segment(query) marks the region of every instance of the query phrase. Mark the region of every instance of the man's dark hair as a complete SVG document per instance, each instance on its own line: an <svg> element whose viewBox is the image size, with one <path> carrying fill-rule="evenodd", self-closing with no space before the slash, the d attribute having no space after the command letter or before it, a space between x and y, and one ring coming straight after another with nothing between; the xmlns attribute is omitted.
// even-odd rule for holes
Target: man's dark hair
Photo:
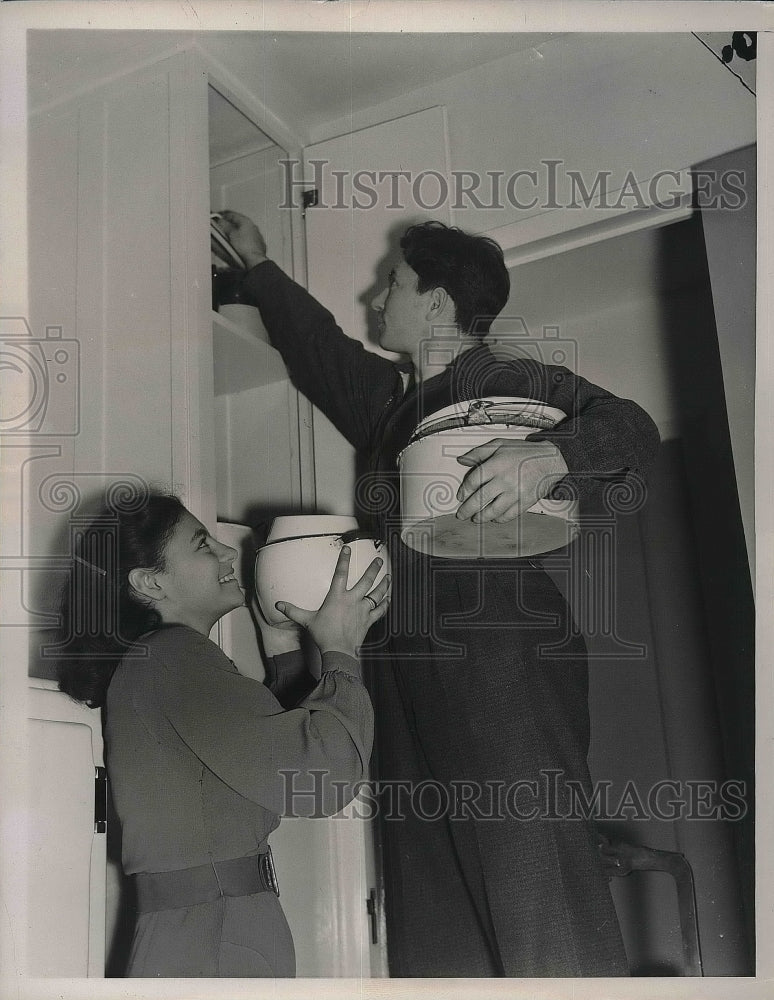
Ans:
<svg viewBox="0 0 774 1000"><path fill-rule="evenodd" d="M418 275L417 287L420 294L436 287L443 287L454 301L458 326L466 333L481 337L488 331L494 318L501 312L508 299L510 288L510 278L504 262L502 249L495 241L487 237L468 234L456 227L450 227L440 222L433 221L409 227L399 242L406 262Z"/></svg>

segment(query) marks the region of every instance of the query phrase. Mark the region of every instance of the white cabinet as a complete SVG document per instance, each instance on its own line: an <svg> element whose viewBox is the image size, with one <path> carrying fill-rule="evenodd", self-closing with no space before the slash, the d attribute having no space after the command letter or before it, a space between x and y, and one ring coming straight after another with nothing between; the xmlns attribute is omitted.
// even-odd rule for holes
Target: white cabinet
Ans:
<svg viewBox="0 0 774 1000"><path fill-rule="evenodd" d="M201 351L208 346L186 332L191 310L186 288L185 252L178 247L185 224L184 196L173 180L186 174L184 148L172 141L175 123L183 120L184 63L174 58L30 117L29 201L31 206L30 325L37 332L53 325L64 341L75 342L77 363L71 396L59 395L45 436L34 440L33 458L24 471L25 527L33 563L27 605L40 617L54 610L75 522L86 517L108 490L141 491L145 484L196 484L190 470L201 468L200 435L189 430L199 419ZM112 929L116 915L106 912L106 855L104 834L94 835L94 767L102 766L100 716L57 693L52 681L35 681L30 691L28 734L30 753L30 848L29 965L31 974L54 976L104 976L106 923ZM119 880L114 866L110 872L111 887Z"/></svg>
<svg viewBox="0 0 774 1000"><path fill-rule="evenodd" d="M189 49L86 92L72 101L34 115L30 183L34 233L31 296L36 323L59 323L81 346L80 434L59 447L52 450L47 470L72 484L70 508L33 510L30 518L45 552L68 556L67 540L61 539L63 516L78 517L109 485L129 480L136 486L171 486L204 522L255 522L315 505L310 406L291 385L282 361L253 317L212 311L208 216L211 209L234 208L255 217L269 238L274 259L292 274L294 250L290 212L280 212L282 147L263 130L260 109L252 112L215 78L197 51ZM35 768L47 757L46 782L36 789L33 849L43 860L33 887L33 962L49 975L104 974L105 854L92 849L93 777L89 793L69 787L70 754L80 754L87 729L72 722L70 703L51 689L47 722L30 721ZM376 974L369 951L370 919L365 905L375 877L365 875L367 827L358 819L290 820L272 838L284 905L295 936L299 976L356 976ZM66 813L74 818L68 838L79 861L53 876L57 840L54 818ZM61 923L71 924L74 944L49 949L46 942ZM109 872L111 908L119 897L120 874L115 863ZM41 238L50 213L57 224L50 243ZM56 185L48 149L60 150ZM108 935L121 923L112 911L107 915ZM65 208L57 207L62 187L70 193ZM98 731L99 717L83 709Z"/></svg>
<svg viewBox="0 0 774 1000"><path fill-rule="evenodd" d="M69 977L102 976L105 958L106 786L99 713L75 703L58 691L53 681L35 680L29 686L28 837L27 972L34 977Z"/></svg>
<svg viewBox="0 0 774 1000"><path fill-rule="evenodd" d="M257 310L249 306L228 303L212 314L212 342L214 369L214 439L216 508L218 519L254 523L314 502L311 466L303 464L312 447L308 432L299 418L299 406L306 407L290 383L283 362L271 346ZM209 178L208 205L198 204L204 218L208 210L232 209L248 216L258 224L272 249L272 258L290 274L293 270L290 212L279 209L283 199L283 176L279 161L289 154L240 109L222 84L218 90L210 76L207 91Z"/></svg>

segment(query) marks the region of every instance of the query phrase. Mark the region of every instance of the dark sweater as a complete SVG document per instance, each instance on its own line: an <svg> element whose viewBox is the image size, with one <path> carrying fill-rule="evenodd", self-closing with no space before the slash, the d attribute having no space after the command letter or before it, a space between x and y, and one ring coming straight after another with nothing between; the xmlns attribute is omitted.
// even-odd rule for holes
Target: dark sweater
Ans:
<svg viewBox="0 0 774 1000"><path fill-rule="evenodd" d="M648 414L633 401L620 398L560 366L544 365L526 358L498 359L484 342L464 352L440 374L422 383L420 390L405 390L398 367L343 333L331 313L271 262L265 261L247 272L242 285L241 299L258 307L274 346L280 351L295 385L327 415L349 442L367 457L369 467L391 477L397 474L396 459L420 420L439 409L462 400L500 395L540 399L569 415L557 428L532 434L529 439L552 441L562 454L581 499L599 496L599 484L614 475L641 474L654 460L659 443L658 431ZM394 511L379 510L381 518Z"/></svg>

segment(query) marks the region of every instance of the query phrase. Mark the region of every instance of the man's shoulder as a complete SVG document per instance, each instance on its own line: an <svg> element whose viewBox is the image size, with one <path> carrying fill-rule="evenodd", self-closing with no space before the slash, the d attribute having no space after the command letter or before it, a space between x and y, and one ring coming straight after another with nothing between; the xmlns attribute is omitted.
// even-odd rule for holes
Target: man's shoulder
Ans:
<svg viewBox="0 0 774 1000"><path fill-rule="evenodd" d="M513 350L503 350L486 342L482 343L460 355L454 368L453 378L455 395L460 399L480 398L489 395L512 395L533 398L537 389L544 381L547 370L543 364Z"/></svg>

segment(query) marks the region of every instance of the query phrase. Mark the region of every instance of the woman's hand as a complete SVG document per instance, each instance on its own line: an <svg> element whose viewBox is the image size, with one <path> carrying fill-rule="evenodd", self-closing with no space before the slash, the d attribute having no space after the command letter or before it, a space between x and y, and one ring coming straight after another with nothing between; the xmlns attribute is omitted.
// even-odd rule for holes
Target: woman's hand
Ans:
<svg viewBox="0 0 774 1000"><path fill-rule="evenodd" d="M375 588L371 589L382 565L382 559L375 559L355 585L348 591L347 586L350 558L350 548L344 545L339 556L331 586L320 609L316 612L299 608L287 602L278 602L275 606L291 620L308 629L321 653L337 651L357 657L357 651L370 627L386 613L389 604L388 595L391 577L386 576Z"/></svg>
<svg viewBox="0 0 774 1000"><path fill-rule="evenodd" d="M265 240L256 224L245 215L231 210L224 210L219 213L219 225L229 242L249 268L268 259Z"/></svg>

